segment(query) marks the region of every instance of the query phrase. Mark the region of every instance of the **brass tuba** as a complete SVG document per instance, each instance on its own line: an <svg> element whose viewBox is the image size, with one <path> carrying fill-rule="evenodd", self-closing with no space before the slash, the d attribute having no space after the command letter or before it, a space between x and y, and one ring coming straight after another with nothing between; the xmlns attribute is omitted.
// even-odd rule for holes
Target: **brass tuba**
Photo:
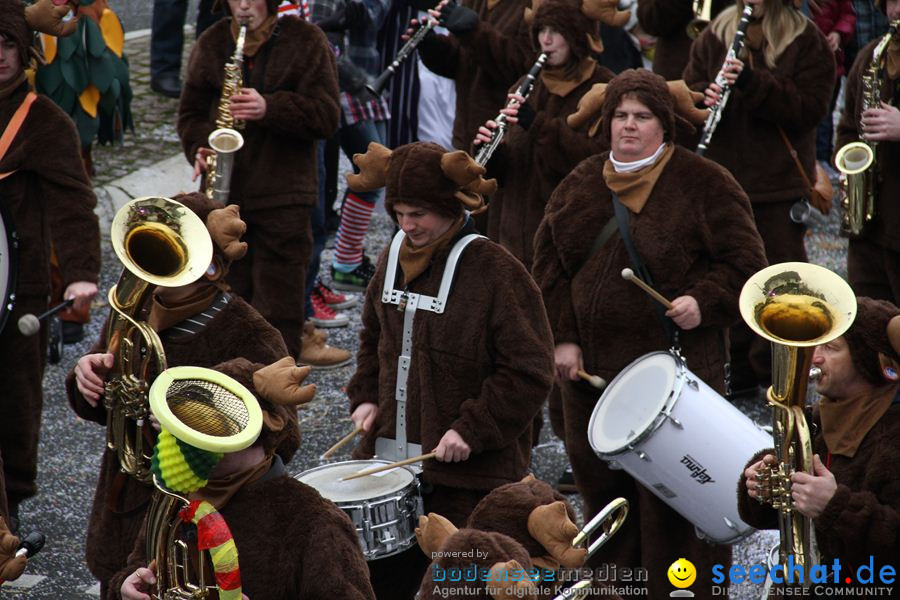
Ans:
<svg viewBox="0 0 900 600"><path fill-rule="evenodd" d="M712 6L713 0L693 0L692 6L694 17L686 27L686 33L692 39L696 39L705 29L709 24L712 19Z"/></svg>
<svg viewBox="0 0 900 600"><path fill-rule="evenodd" d="M204 274L212 259L212 242L205 225L191 210L176 201L160 197L147 197L132 200L117 212L111 225L111 241L116 254L125 267L116 285L109 291L108 298L112 311L106 327L107 351L114 355L114 365L105 385L104 404L107 410L107 446L118 454L121 470L143 482L150 481L149 463L150 457L145 451L144 427L148 416L148 389L152 377L166 368L165 352L156 332L142 319L154 286L177 287L193 282Z"/></svg>
<svg viewBox="0 0 900 600"><path fill-rule="evenodd" d="M241 23L234 53L225 65L222 91L217 109L216 130L211 133L208 139L209 147L216 153L206 158L207 171L205 179L205 192L207 197L227 205L235 155L244 145L243 137L238 130L243 128L244 122L234 119L230 109L230 99L240 91L243 84L243 57L246 35L248 28L247 23Z"/></svg>
<svg viewBox="0 0 900 600"><path fill-rule="evenodd" d="M813 533L811 520L794 510L791 495L791 474L798 471L812 472L812 441L804 410L812 357L815 347L841 336L852 324L856 313L856 298L850 287L842 278L825 268L808 263L790 262L770 266L754 274L744 285L739 298L741 316L752 330L772 343L772 384L767 393L768 403L772 407L775 450L778 463L762 476L762 495L778 512L779 531L778 562L786 568L789 556L808 573L811 566L818 563L812 544Z"/></svg>
<svg viewBox="0 0 900 600"><path fill-rule="evenodd" d="M178 440L179 444L192 446L194 452L210 456L212 466L216 461L215 456L248 448L260 434L262 426L262 413L257 400L245 386L221 372L205 368L185 366L168 369L156 378L150 390L150 405L163 430ZM190 504L185 496L201 484L179 477L180 465L176 459L166 464L168 454L158 448L153 480L156 489L147 516L146 552L148 560L156 560L157 581L150 594L153 600L203 600L217 587L206 579L206 552L190 546L178 536L180 526L184 523L179 513ZM195 564L190 558L195 555L197 559ZM173 491L168 485L179 488Z"/></svg>
<svg viewBox="0 0 900 600"><path fill-rule="evenodd" d="M849 143L840 148L835 156L835 166L841 174L841 185L843 192L842 205L843 209L842 230L852 235L859 235L866 224L874 218L878 170L877 157L877 141L859 141ZM888 32L884 35L874 49L871 61L862 78L863 91L861 101L860 114L871 108L881 107L881 81L882 65L887 47L900 26L900 21L893 21Z"/></svg>

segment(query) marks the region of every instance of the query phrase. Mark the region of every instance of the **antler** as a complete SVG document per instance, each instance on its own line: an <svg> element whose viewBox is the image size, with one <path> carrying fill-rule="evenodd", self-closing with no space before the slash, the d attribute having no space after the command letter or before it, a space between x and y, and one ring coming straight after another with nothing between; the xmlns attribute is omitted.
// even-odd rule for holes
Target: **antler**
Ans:
<svg viewBox="0 0 900 600"><path fill-rule="evenodd" d="M72 8L68 2L58 3L51 0L37 0L34 4L25 7L25 19L28 26L33 30L50 35L61 37L68 36L74 32L78 22L76 18L66 23L62 21Z"/></svg>
<svg viewBox="0 0 900 600"><path fill-rule="evenodd" d="M584 14L593 21L601 21L606 24L615 27L622 27L626 25L630 19L631 15L630 11L618 11L618 0L584 0L581 9Z"/></svg>
<svg viewBox="0 0 900 600"><path fill-rule="evenodd" d="M698 125L705 123L709 113L709 109L700 109L696 107L696 104L702 101L704 97L703 93L694 91L689 88L683 80L677 80L666 82L674 102L675 111L685 119L693 124Z"/></svg>
<svg viewBox="0 0 900 600"><path fill-rule="evenodd" d="M353 161L360 169L360 174L347 174L348 185L352 190L360 192L373 191L386 186L387 173L389 162L393 152L384 146L375 142L370 142L366 154L357 154L353 155Z"/></svg>
<svg viewBox="0 0 900 600"><path fill-rule="evenodd" d="M601 112L605 98L605 92L607 84L603 83L593 84L591 89L579 100L576 111L567 117L567 124L574 129L578 129L595 117Z"/></svg>
<svg viewBox="0 0 900 600"><path fill-rule="evenodd" d="M485 168L479 165L464 151L459 150L444 154L441 159L441 168L445 175L465 190L479 194L494 194L497 189L497 183L495 179L487 180L483 179Z"/></svg>

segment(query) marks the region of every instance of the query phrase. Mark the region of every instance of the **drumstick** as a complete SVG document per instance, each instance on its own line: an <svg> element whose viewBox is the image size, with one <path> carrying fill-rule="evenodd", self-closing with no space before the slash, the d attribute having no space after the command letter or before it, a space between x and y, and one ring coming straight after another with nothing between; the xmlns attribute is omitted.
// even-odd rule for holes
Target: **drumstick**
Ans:
<svg viewBox="0 0 900 600"><path fill-rule="evenodd" d="M624 268L621 273L622 278L631 281L668 309L672 310L673 306L672 303L636 275L634 273L631 268Z"/></svg>
<svg viewBox="0 0 900 600"><path fill-rule="evenodd" d="M324 453L321 455L320 459L325 459L329 458L340 449L348 443L358 434L363 431L363 426L358 425L348 434L342 438Z"/></svg>
<svg viewBox="0 0 900 600"><path fill-rule="evenodd" d="M382 472L417 462L435 458L436 456L436 452L429 453L405 459L400 461L377 467L361 471L348 476L343 477L340 481L346 481Z"/></svg>
<svg viewBox="0 0 900 600"><path fill-rule="evenodd" d="M577 375L582 379L587 382L594 387L598 389L604 389L607 384L605 380L599 376L593 375L587 373L582 369L577 370Z"/></svg>

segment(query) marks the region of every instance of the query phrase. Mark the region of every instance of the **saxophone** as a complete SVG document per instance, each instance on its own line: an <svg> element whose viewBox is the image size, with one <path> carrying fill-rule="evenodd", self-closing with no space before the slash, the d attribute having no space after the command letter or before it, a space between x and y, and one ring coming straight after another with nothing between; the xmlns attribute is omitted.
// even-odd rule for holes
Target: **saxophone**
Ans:
<svg viewBox="0 0 900 600"><path fill-rule="evenodd" d="M842 335L851 325L856 313L856 298L851 288L841 277L822 267L807 263L792 262L773 265L754 274L744 285L739 298L740 313L746 324L757 334L772 343L772 385L767 392L767 399L773 414L773 434L777 464L767 469L760 478L760 502L768 502L778 512L779 542L770 555L770 565L781 564L787 574L789 557L807 573L819 560L814 548L812 520L795 510L791 493L791 475L798 471L812 472L812 438L804 410L814 348Z"/></svg>
<svg viewBox="0 0 900 600"><path fill-rule="evenodd" d="M835 166L841 174L842 200L843 213L841 230L854 236L859 235L866 224L874 218L878 171L877 156L877 141L858 141L846 144L835 154ZM880 107L882 82L881 75L886 50L891 40L897 32L900 20L895 20L874 49L871 61L862 78L862 93L860 114L871 108Z"/></svg>
<svg viewBox="0 0 900 600"><path fill-rule="evenodd" d="M150 481L150 447L145 445L150 431L144 432L149 414L148 393L150 381L167 367L164 349L156 332L142 318L155 286L174 287L188 284L202 276L212 259L212 242L204 223L185 206L168 198L148 197L133 200L121 208L114 217L110 234L113 248L125 267L117 283L109 292L108 299L112 311L106 327L107 351L114 355L114 364L105 384L104 405L107 410L107 447L117 454L122 471L146 483Z"/></svg>
<svg viewBox="0 0 900 600"><path fill-rule="evenodd" d="M205 181L205 194L211 199L227 204L235 154L243 146L244 140L238 130L243 129L245 123L234 118L230 109L230 99L241 91L243 80L243 55L248 24L241 23L234 53L225 65L222 91L217 109L216 128L209 136L208 144L216 153L206 158L207 170Z"/></svg>

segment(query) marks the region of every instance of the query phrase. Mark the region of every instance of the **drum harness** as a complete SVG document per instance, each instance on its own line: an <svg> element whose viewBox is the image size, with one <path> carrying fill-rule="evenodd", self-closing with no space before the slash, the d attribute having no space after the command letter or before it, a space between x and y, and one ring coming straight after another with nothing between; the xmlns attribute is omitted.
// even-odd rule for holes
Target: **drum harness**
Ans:
<svg viewBox="0 0 900 600"><path fill-rule="evenodd" d="M444 314L459 260L464 250L472 242L485 236L477 234L470 234L463 237L456 242L451 250L444 269L437 297L429 296L395 288L400 248L407 236L402 230L394 236L390 249L381 301L385 304L395 304L398 310L404 312L402 339L402 346L398 361L395 392L396 410L395 439L376 438L375 453L378 458L395 461L422 454L421 444L408 444L406 429L407 384L412 356L414 323L416 312L420 310L440 314Z"/></svg>

